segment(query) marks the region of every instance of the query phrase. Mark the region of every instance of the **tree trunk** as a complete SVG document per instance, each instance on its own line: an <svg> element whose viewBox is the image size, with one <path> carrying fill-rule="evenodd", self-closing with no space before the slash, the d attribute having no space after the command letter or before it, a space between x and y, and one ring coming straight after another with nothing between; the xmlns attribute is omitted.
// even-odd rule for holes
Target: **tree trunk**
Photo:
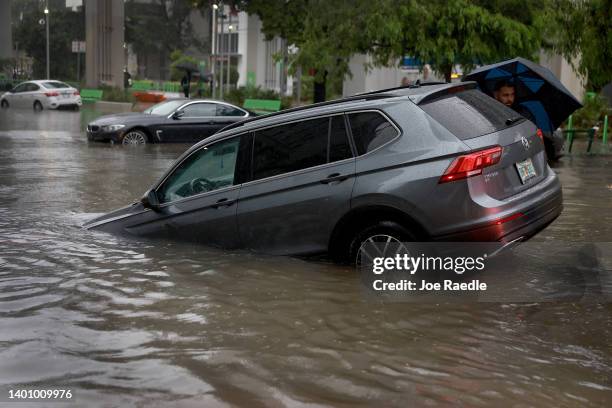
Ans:
<svg viewBox="0 0 612 408"><path fill-rule="evenodd" d="M326 101L326 80L327 72L325 72L322 81L318 82L315 78L314 86L313 99L313 103L322 102Z"/></svg>
<svg viewBox="0 0 612 408"><path fill-rule="evenodd" d="M450 66L444 69L444 74L445 80L448 84L449 83L451 82L452 66Z"/></svg>

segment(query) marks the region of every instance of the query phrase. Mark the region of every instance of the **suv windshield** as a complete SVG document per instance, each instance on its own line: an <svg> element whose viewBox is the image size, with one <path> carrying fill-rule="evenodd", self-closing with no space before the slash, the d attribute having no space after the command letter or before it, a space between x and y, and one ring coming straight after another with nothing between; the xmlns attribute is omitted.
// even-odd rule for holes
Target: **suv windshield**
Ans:
<svg viewBox="0 0 612 408"><path fill-rule="evenodd" d="M460 139L464 140L484 135L512 126L522 121L515 118L524 119L520 114L478 90L473 89L465 91L447 95L429 102L419 105L423 110Z"/></svg>
<svg viewBox="0 0 612 408"><path fill-rule="evenodd" d="M142 112L146 114L159 115L168 115L183 104L186 102L183 100L175 100L169 101L162 102L151 107Z"/></svg>

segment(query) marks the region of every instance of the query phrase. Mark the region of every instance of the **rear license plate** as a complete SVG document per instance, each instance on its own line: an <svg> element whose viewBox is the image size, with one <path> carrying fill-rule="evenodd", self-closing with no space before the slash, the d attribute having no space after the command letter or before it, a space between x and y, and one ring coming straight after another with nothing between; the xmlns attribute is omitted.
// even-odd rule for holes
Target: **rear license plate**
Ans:
<svg viewBox="0 0 612 408"><path fill-rule="evenodd" d="M536 172L533 164L531 158L529 158L521 162L515 164L519 174L522 184L524 184L530 179L536 176Z"/></svg>

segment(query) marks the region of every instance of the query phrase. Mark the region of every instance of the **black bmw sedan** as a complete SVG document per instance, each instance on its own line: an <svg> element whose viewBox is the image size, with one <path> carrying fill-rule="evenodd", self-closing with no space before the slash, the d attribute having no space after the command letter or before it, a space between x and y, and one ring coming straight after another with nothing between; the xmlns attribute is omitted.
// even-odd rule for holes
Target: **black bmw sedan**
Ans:
<svg viewBox="0 0 612 408"><path fill-rule="evenodd" d="M139 144L173 142L195 143L215 133L222 128L231 124L255 115L249 111L225 102L209 100L173 99L157 104L140 113L124 113L103 116L88 124L87 129L87 139L93 141L108 141L125 144Z"/></svg>

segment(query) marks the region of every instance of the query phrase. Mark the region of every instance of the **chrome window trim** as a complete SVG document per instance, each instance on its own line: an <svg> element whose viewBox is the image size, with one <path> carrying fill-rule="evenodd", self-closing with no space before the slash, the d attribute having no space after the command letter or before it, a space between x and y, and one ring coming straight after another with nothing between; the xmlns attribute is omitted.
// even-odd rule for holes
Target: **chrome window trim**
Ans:
<svg viewBox="0 0 612 408"><path fill-rule="evenodd" d="M356 150L357 155L355 159L360 159L365 157L392 143L398 139L402 135L402 131L399 127L384 111L377 109L364 109L360 110L350 111L345 112L349 123L349 128L350 129L350 120L348 117L349 114L358 113L369 112L373 112L381 114L396 130L397 134L394 138L372 150L361 155L360 156ZM348 130L350 131L351 141L352 139L354 144L354 139L352 134L352 130ZM354 148L357 148L356 144Z"/></svg>
<svg viewBox="0 0 612 408"><path fill-rule="evenodd" d="M160 208L181 201L206 194L221 191L232 187L245 186L249 186L286 177L299 175L310 171L347 163L351 161L355 162L360 159L365 157L394 142L402 135L402 131L397 125L384 111L377 109L359 109L347 111L337 112L322 115L312 116L264 126L235 134L231 134L201 146L186 156L178 163L169 170L153 189L157 193L159 189L175 170L187 159L197 152L213 144L227 140L236 137L240 137L263 130L288 124L310 120L326 118L343 115L348 119L348 115L355 113L374 112L380 114L395 128L397 135L392 139L373 150L362 155L356 155L350 158L297 170L268 177L256 180L252 180L245 183L229 186L224 188L187 197L160 205ZM349 144L354 143L349 121L349 126L346 130L349 138ZM357 154L356 150L353 154Z"/></svg>
<svg viewBox="0 0 612 408"><path fill-rule="evenodd" d="M172 205L176 205L182 203L196 199L204 197L208 195L212 195L214 193L230 191L234 189L238 189L243 185L239 184L234 184L229 186L228 186L215 190L199 193L191 196L185 197L172 201L160 204L158 208L165 208Z"/></svg>
<svg viewBox="0 0 612 408"><path fill-rule="evenodd" d="M265 182L272 181L286 177L290 177L300 175L311 171L324 169L325 168L334 166L339 164L343 164L356 161L356 157L352 157L345 159L341 160L310 167L276 175L256 180L254 180L241 184L241 186L245 187L258 184Z"/></svg>
<svg viewBox="0 0 612 408"><path fill-rule="evenodd" d="M320 115L305 117L290 120L279 123L265 125L260 127L250 129L248 132L254 133L258 131L265 130L271 128L285 125L293 123L305 121L310 120L320 119L340 115L344 115L344 112L336 112Z"/></svg>
<svg viewBox="0 0 612 408"><path fill-rule="evenodd" d="M185 117L185 119L199 119L203 118L207 119L214 118L244 118L249 116L249 113L241 108L231 104L225 102L219 101L198 100L194 101L188 101L174 110L172 113L167 116L167 119L171 119L174 114L178 111L181 110L190 105L201 103L199 104L206 103L216 105L223 105L238 109L245 114L242 116L216 116L218 115L213 116Z"/></svg>
<svg viewBox="0 0 612 408"><path fill-rule="evenodd" d="M279 124L270 125L251 130L252 133L270 128L302 121L316 119L325 118L342 115L345 115L348 121L348 115L355 113L373 112L381 114L395 129L397 133L395 137L382 145L362 155L358 155L358 151L352 152L356 156L338 161L323 164L273 176L243 183L243 186L247 186L253 183L261 182L271 180L285 176L291 176L298 175L306 171L313 169L324 168L329 165L329 166L350 161L355 161L371 154L395 141L401 136L402 132L395 122L384 112L378 109L359 109L352 111L337 112L318 116L315 116L283 122ZM346 130L349 138L349 143L351 147L354 143L349 121L349 126Z"/></svg>

